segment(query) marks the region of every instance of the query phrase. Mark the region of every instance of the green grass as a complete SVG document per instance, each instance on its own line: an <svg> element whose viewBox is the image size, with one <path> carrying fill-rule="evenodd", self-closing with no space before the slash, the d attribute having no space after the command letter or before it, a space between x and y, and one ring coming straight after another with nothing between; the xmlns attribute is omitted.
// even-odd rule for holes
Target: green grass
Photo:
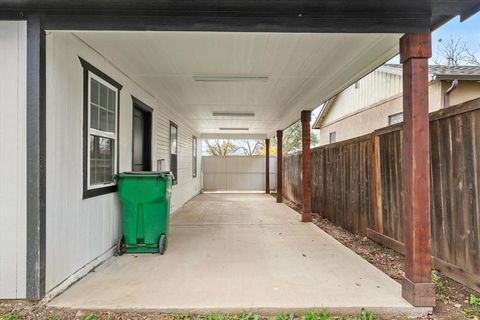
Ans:
<svg viewBox="0 0 480 320"><path fill-rule="evenodd" d="M469 298L469 303L470 307L465 309L464 312L465 316L468 318L470 318L474 316L479 317L480 317L480 299L478 296L471 294Z"/></svg>
<svg viewBox="0 0 480 320"><path fill-rule="evenodd" d="M359 316L350 316L336 317L332 316L326 311L319 313L312 311L300 318L298 319L305 320L332 320L336 319L343 320L374 320L375 318L374 313L363 308L362 308L361 312ZM295 319L293 315L292 314L289 320L293 320ZM283 320L286 318L279 318L277 315L277 320Z"/></svg>
<svg viewBox="0 0 480 320"><path fill-rule="evenodd" d="M219 313L197 316L192 316L187 314L183 315L171 315L176 320L374 320L375 318L373 312L370 312L363 308L359 316L348 316L338 317L332 316L326 311L318 313L314 311L312 311L302 316L297 316L293 314L282 314L271 317L266 317L255 314L248 313L238 314L217 314ZM91 313L80 318L80 320L104 320L111 319L113 316L105 317L101 316L96 313ZM14 314L8 314L0 316L0 320L20 320L21 318ZM475 314L474 311L478 312L478 300L472 299L473 302L477 301L476 304L472 304L472 308L465 313ZM42 319L45 320L61 320L63 319L55 315L50 315ZM144 319L144 317L140 317L137 319Z"/></svg>
<svg viewBox="0 0 480 320"><path fill-rule="evenodd" d="M362 255L361 257L365 260L370 263L372 263L372 258L370 256L366 255Z"/></svg>
<svg viewBox="0 0 480 320"><path fill-rule="evenodd" d="M101 320L102 318L98 315L95 313L91 313L79 319L84 320Z"/></svg>
<svg viewBox="0 0 480 320"><path fill-rule="evenodd" d="M442 278L439 271L437 270L432 270L432 283L434 283L436 294L437 301L438 300L444 302L449 300L449 291L450 289L448 281L443 279Z"/></svg>
<svg viewBox="0 0 480 320"><path fill-rule="evenodd" d="M442 293L446 290L447 286L442 280L439 271L435 270L432 270L432 282L434 283L435 287L437 293Z"/></svg>

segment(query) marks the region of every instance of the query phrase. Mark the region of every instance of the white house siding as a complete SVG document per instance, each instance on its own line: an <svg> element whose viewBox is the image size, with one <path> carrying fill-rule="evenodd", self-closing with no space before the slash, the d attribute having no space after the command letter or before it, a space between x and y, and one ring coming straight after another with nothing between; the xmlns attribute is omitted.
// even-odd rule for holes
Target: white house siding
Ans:
<svg viewBox="0 0 480 320"><path fill-rule="evenodd" d="M333 107L324 119L324 123L329 123L344 116L355 112L365 107L398 94L402 91L402 79L400 74L393 74L390 72L386 72L379 68L357 82L358 85L353 85L344 90L342 93L337 96Z"/></svg>
<svg viewBox="0 0 480 320"><path fill-rule="evenodd" d="M192 178L191 141L193 135L199 136L180 118L158 100L143 89L127 75L110 63L107 57L103 57L73 34L60 32L47 34L47 187L46 212L47 216L46 271L46 289L49 291L94 259L109 251L115 244L120 234L120 212L118 197L115 193L82 200L83 128L83 69L79 61L81 57L124 86L120 92L119 151L119 171L131 171L132 133L132 95L153 108L152 165L156 166L156 159L166 159L167 169L169 165L169 119L178 124L179 136L178 158L179 182L173 189L172 209L175 210L200 191L200 171L196 179ZM196 167L200 170L200 156Z"/></svg>
<svg viewBox="0 0 480 320"><path fill-rule="evenodd" d="M25 298L26 290L26 172L26 23L14 21L0 21L0 159L0 287L0 299L6 299Z"/></svg>

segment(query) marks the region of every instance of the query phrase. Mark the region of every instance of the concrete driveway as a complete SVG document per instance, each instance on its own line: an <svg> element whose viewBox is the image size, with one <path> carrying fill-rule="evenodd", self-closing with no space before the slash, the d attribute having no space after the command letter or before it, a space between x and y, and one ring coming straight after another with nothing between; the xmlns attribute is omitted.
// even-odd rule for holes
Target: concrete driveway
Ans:
<svg viewBox="0 0 480 320"><path fill-rule="evenodd" d="M172 215L168 250L164 256L148 254L144 255L127 255L112 258L48 304L53 307L95 310L136 310L189 313L222 312L227 313L249 311L266 314L309 311L327 309L336 314L358 313L362 307L373 310L378 314L401 314L416 315L425 314L430 308L414 308L401 297L401 286L393 280L311 223L301 223L297 213L285 205L276 203L273 197L263 194L201 194Z"/></svg>

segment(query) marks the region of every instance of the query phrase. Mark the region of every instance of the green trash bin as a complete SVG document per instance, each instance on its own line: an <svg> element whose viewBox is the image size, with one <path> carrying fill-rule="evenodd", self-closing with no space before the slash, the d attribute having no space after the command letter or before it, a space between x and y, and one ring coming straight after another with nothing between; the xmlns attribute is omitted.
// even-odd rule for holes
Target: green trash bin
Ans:
<svg viewBox="0 0 480 320"><path fill-rule="evenodd" d="M119 240L117 246L117 256L126 253L157 253L164 254L167 246L167 241L169 225L170 201L173 176L170 172L126 172L117 175L118 189L119 198L122 204L122 236Z"/></svg>

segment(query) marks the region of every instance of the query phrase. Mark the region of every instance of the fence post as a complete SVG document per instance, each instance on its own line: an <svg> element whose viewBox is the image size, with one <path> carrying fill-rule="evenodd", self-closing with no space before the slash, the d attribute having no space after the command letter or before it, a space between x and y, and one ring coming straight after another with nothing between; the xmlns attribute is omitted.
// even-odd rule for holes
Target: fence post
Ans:
<svg viewBox="0 0 480 320"><path fill-rule="evenodd" d="M379 139L379 135L375 132L371 133L372 149L372 176L373 198L374 224L374 230L378 232L383 234L383 222L382 199L381 172L380 148Z"/></svg>
<svg viewBox="0 0 480 320"><path fill-rule="evenodd" d="M283 195L282 191L283 183L283 166L282 159L283 155L282 152L283 136L283 132L282 130L278 130L276 135L277 139L277 197L276 202L278 203L282 203L283 201Z"/></svg>
<svg viewBox="0 0 480 320"><path fill-rule="evenodd" d="M265 186L265 190L266 194L270 194L270 185L269 181L270 175L269 163L270 159L270 139L265 139L266 154L265 159L266 157L265 169L266 167Z"/></svg>
<svg viewBox="0 0 480 320"><path fill-rule="evenodd" d="M311 111L307 110L301 111L302 135L302 183L303 187L302 194L302 222L312 222L311 207L311 173L312 169L311 164L310 137L310 133Z"/></svg>

